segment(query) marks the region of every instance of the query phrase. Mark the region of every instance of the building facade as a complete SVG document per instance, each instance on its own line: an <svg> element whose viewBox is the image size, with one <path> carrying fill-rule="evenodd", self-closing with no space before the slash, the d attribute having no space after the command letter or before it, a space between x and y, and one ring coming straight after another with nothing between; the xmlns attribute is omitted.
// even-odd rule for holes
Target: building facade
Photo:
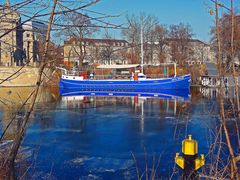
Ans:
<svg viewBox="0 0 240 180"><path fill-rule="evenodd" d="M186 50L186 59L185 59L183 64L186 65L190 65L203 64L207 62L215 62L215 55L213 50L212 50L210 45L201 41L197 39L191 39L185 44L187 44L185 48ZM156 42L153 44L148 43L148 46L154 46L151 48L153 53L152 58L153 59L148 60L148 64L157 65L161 63L169 63L176 62L176 60L175 60L172 52L173 44L176 43L177 39L166 39L166 41L164 45L162 45L161 50L162 48L162 52L160 55L159 51L160 53L158 42ZM161 55L163 56L163 59L159 60Z"/></svg>
<svg viewBox="0 0 240 180"><path fill-rule="evenodd" d="M188 65L203 64L211 62L216 62L215 55L215 54L210 45L201 41L197 39L191 39L189 42L188 49L190 52L189 59L188 57L187 61L186 61Z"/></svg>
<svg viewBox="0 0 240 180"><path fill-rule="evenodd" d="M29 21L23 24L23 26L24 33L23 34L23 48L26 55L26 61L29 62L29 65L36 66L38 65L42 58L41 56L42 52L40 52L43 47L41 49L41 45L45 42L47 30L47 25L41 22L37 21Z"/></svg>
<svg viewBox="0 0 240 180"><path fill-rule="evenodd" d="M10 4L8 0L7 0L3 6L0 11L0 61L0 65L5 66L10 66L19 65L23 63L22 61L23 45L23 38L22 34L23 32L21 24L21 19L20 14L12 9ZM15 57L13 52L18 52Z"/></svg>
<svg viewBox="0 0 240 180"><path fill-rule="evenodd" d="M22 25L21 18L20 14L15 10L11 7L10 2L6 0L3 6L0 11L0 66L19 66L27 63L32 66L37 66L41 59L41 49L40 45L42 45L46 38L47 26L46 24L36 21L28 21Z"/></svg>
<svg viewBox="0 0 240 180"><path fill-rule="evenodd" d="M133 47L128 42L124 40L108 39L84 39L72 38L69 40L64 42L64 64L74 63L78 66L78 60L82 58L84 62L90 63L107 64L124 64L133 63L132 56L136 59L134 63L140 63L141 55L139 46ZM176 40L171 39L167 39L164 45L160 47L157 42L155 43L144 43L144 64L153 65L158 65L162 63L169 63L176 62L172 54L172 47L173 47L171 43L175 43ZM186 52L186 57L183 64L191 66L192 65L204 64L207 62L215 62L215 55L212 50L210 45L196 39L191 39L187 41Z"/></svg>
<svg viewBox="0 0 240 180"><path fill-rule="evenodd" d="M128 62L127 58L126 57L126 53L128 52L129 46L128 42L124 40L110 39L79 39L75 37L69 40L64 42L64 63L67 64L72 64L79 65L79 60L83 59L83 63L87 63L91 64L95 63L102 64L127 64Z"/></svg>

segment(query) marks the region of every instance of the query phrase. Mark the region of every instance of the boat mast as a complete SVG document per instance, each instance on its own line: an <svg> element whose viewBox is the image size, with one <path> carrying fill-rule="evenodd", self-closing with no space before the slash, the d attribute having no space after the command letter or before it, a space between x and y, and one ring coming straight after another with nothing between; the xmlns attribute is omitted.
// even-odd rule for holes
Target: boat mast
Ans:
<svg viewBox="0 0 240 180"><path fill-rule="evenodd" d="M143 45L143 26L141 22L141 71L143 74L143 62L144 58Z"/></svg>

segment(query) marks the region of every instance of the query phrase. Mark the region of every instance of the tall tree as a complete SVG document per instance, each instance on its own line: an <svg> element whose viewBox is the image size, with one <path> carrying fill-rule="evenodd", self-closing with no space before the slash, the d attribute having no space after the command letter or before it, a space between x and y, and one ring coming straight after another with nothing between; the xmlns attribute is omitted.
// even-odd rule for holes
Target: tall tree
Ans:
<svg viewBox="0 0 240 180"><path fill-rule="evenodd" d="M131 48L131 58L133 62L137 55L137 57L139 64L140 62L139 60L141 56L141 47L140 49L141 43L141 28L143 32L144 56L145 63L152 62L153 58L153 47L152 45L154 41L154 34L152 33L154 29L159 23L158 19L155 16L149 15L143 13L139 15L141 16L134 16L136 15L128 16L130 15L127 16L128 28L123 30L122 33L125 38L130 42Z"/></svg>
<svg viewBox="0 0 240 180"><path fill-rule="evenodd" d="M231 59L233 58L234 59L234 63L239 63L240 55L240 16L235 14L233 15L235 21L233 29L234 38L233 41L233 52L232 49L231 41L232 35L232 18L231 14L224 14L219 20L219 29L221 38L221 42L220 42L223 48L222 56L223 58L223 63L227 66L225 66L227 70L230 70L231 66L231 62L233 63ZM211 40L214 47L217 47L215 31L215 27L214 26L211 30L212 38L212 40ZM215 52L217 49L218 48L215 48ZM233 56L233 57L230 56L234 55Z"/></svg>
<svg viewBox="0 0 240 180"><path fill-rule="evenodd" d="M128 41L130 43L131 49L130 59L131 63L139 63L139 56L140 50L138 45L140 44L140 25L138 17L134 15L131 16L127 15L126 18L128 23L128 27L127 29L123 29L122 34Z"/></svg>
<svg viewBox="0 0 240 180"><path fill-rule="evenodd" d="M152 33L156 27L157 26L159 25L159 22L157 17L150 15L141 14L141 16L140 17L143 28L143 35L144 53L144 59L145 63L149 63L152 64L153 62L154 46L156 41L154 32Z"/></svg>
<svg viewBox="0 0 240 180"><path fill-rule="evenodd" d="M73 54L77 56L79 69L82 69L83 62L85 58L86 54L86 41L84 41L85 38L90 37L95 33L98 29L92 24L91 19L87 14L82 14L78 12L70 12L65 14L64 14L61 19L61 23L67 25L65 29L61 32L60 33L66 38L74 38L74 44L72 47L70 54Z"/></svg>
<svg viewBox="0 0 240 180"><path fill-rule="evenodd" d="M185 64L185 61L188 57L188 50L189 40L192 39L193 34L190 25L186 25L182 23L178 24L180 25L171 25L169 29L169 37L171 50L172 60L178 63L179 64Z"/></svg>
<svg viewBox="0 0 240 180"><path fill-rule="evenodd" d="M112 42L112 38L111 34L107 31L105 31L104 39L107 41L103 47L102 47L100 52L100 56L102 60L103 63L104 61L104 64L110 64L108 65L112 64L113 60L115 59L115 55L114 51L115 51L112 43L110 42Z"/></svg>
<svg viewBox="0 0 240 180"><path fill-rule="evenodd" d="M152 30L151 34L153 35L153 40L155 41L153 41L155 48L156 51L155 51L158 57L158 63L164 63L166 58L166 51L168 43L168 30L166 26L162 25L158 25Z"/></svg>

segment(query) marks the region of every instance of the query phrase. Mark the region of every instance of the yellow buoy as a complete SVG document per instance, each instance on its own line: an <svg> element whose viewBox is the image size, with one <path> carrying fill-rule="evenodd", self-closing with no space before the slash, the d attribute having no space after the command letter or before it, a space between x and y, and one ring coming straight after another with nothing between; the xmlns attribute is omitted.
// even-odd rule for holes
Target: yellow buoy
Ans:
<svg viewBox="0 0 240 180"><path fill-rule="evenodd" d="M198 142L195 140L193 140L191 135L189 135L188 138L183 140L182 143L182 150L183 156L180 156L179 153L176 153L175 159L175 163L180 167L185 170L187 170L191 169L196 170L203 166L205 163L205 158L203 154L202 153L200 157L197 157L198 151Z"/></svg>
<svg viewBox="0 0 240 180"><path fill-rule="evenodd" d="M188 139L183 140L182 143L182 153L186 155L196 155L198 152L198 144L196 140L193 140L191 134L190 136L189 134Z"/></svg>

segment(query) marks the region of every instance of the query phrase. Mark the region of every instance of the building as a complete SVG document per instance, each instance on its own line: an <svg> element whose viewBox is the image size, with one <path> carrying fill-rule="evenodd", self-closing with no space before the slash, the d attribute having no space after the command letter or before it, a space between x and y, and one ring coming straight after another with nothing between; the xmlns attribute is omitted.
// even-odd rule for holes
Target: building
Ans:
<svg viewBox="0 0 240 180"><path fill-rule="evenodd" d="M37 21L29 21L23 24L23 26L24 33L23 34L23 47L24 51L26 54L26 59L27 63L29 60L29 65L37 66L37 64L41 61L42 57L41 56L41 52L40 52L43 47L42 48L40 47L46 39L47 27L48 29L47 25L41 22Z"/></svg>
<svg viewBox="0 0 240 180"><path fill-rule="evenodd" d="M128 62L127 58L126 57L126 53L128 52L129 46L128 42L124 40L110 39L91 39L83 38L85 39L80 39L76 37L74 37L69 40L64 42L64 63L69 65L70 64L74 64L78 66L80 61L79 60L83 59L83 63L89 63L110 64L127 64Z"/></svg>
<svg viewBox="0 0 240 180"><path fill-rule="evenodd" d="M206 70L205 75L201 76L201 85L205 87L219 87L220 85L219 70L218 72L217 65L213 63L206 63ZM226 75L222 77L221 76L222 86L226 88L234 87L234 85L235 85L233 76L228 75ZM238 87L240 87L240 77L238 76L237 75L238 83Z"/></svg>
<svg viewBox="0 0 240 180"><path fill-rule="evenodd" d="M203 64L207 62L215 62L215 56L213 51L212 50L210 45L201 41L197 39L188 39L186 43L186 52L187 58L184 63L185 64L190 65ZM176 61L172 55L172 50L173 44L180 40L176 39L165 39L165 44L160 47L159 48L158 42L154 42L153 48L148 48L153 50L153 56L152 60L148 60L148 64L158 65L160 63L171 63ZM160 60L159 55L160 55L159 51L160 48L163 49L162 54L165 58L162 60ZM151 43L148 43L148 46L151 46Z"/></svg>
<svg viewBox="0 0 240 180"><path fill-rule="evenodd" d="M0 50L0 65L5 66L16 66L23 65L24 63L29 61L28 65L37 66L38 62L41 60L40 43L43 44L44 40L45 41L47 29L47 25L43 23L36 21L31 21L27 22L22 25L21 18L20 14L11 7L9 0L6 0L4 5L0 10Z"/></svg>
<svg viewBox="0 0 240 180"><path fill-rule="evenodd" d="M201 85L207 87L218 87L220 84L218 73L218 70L216 64L212 63L206 63L206 74L201 77Z"/></svg>
<svg viewBox="0 0 240 180"><path fill-rule="evenodd" d="M131 48L131 44L124 40L108 39L84 39L80 40L75 37L69 40L64 42L64 64L75 63L76 66L79 65L79 59L83 59L83 62L87 63L110 64L127 64L132 62L131 57L128 56L133 53L136 57L136 63L140 63L140 53L139 47ZM175 62L174 58L172 55L172 44L179 40L175 39L167 39L163 45L159 45L158 42L152 43L144 43L144 64L154 65L158 65L161 63L170 63ZM215 56L212 50L210 45L201 41L197 39L189 39L187 43L186 49L187 57L184 61L184 65L195 65L204 64L208 62L215 62ZM163 59L161 59L160 55L164 55ZM160 48L163 51L160 54Z"/></svg>
<svg viewBox="0 0 240 180"><path fill-rule="evenodd" d="M191 53L188 60L186 61L188 65L203 64L210 62L215 62L215 55L213 51L212 50L210 45L197 39L191 39L189 42L188 49Z"/></svg>
<svg viewBox="0 0 240 180"><path fill-rule="evenodd" d="M23 32L21 24L21 18L19 13L11 8L10 1L6 0L4 6L3 4L3 8L0 9L0 58L0 65L6 66L10 66L19 65L23 63L23 56L22 58L23 52L23 38L22 34ZM16 57L14 53L14 52L18 52Z"/></svg>

